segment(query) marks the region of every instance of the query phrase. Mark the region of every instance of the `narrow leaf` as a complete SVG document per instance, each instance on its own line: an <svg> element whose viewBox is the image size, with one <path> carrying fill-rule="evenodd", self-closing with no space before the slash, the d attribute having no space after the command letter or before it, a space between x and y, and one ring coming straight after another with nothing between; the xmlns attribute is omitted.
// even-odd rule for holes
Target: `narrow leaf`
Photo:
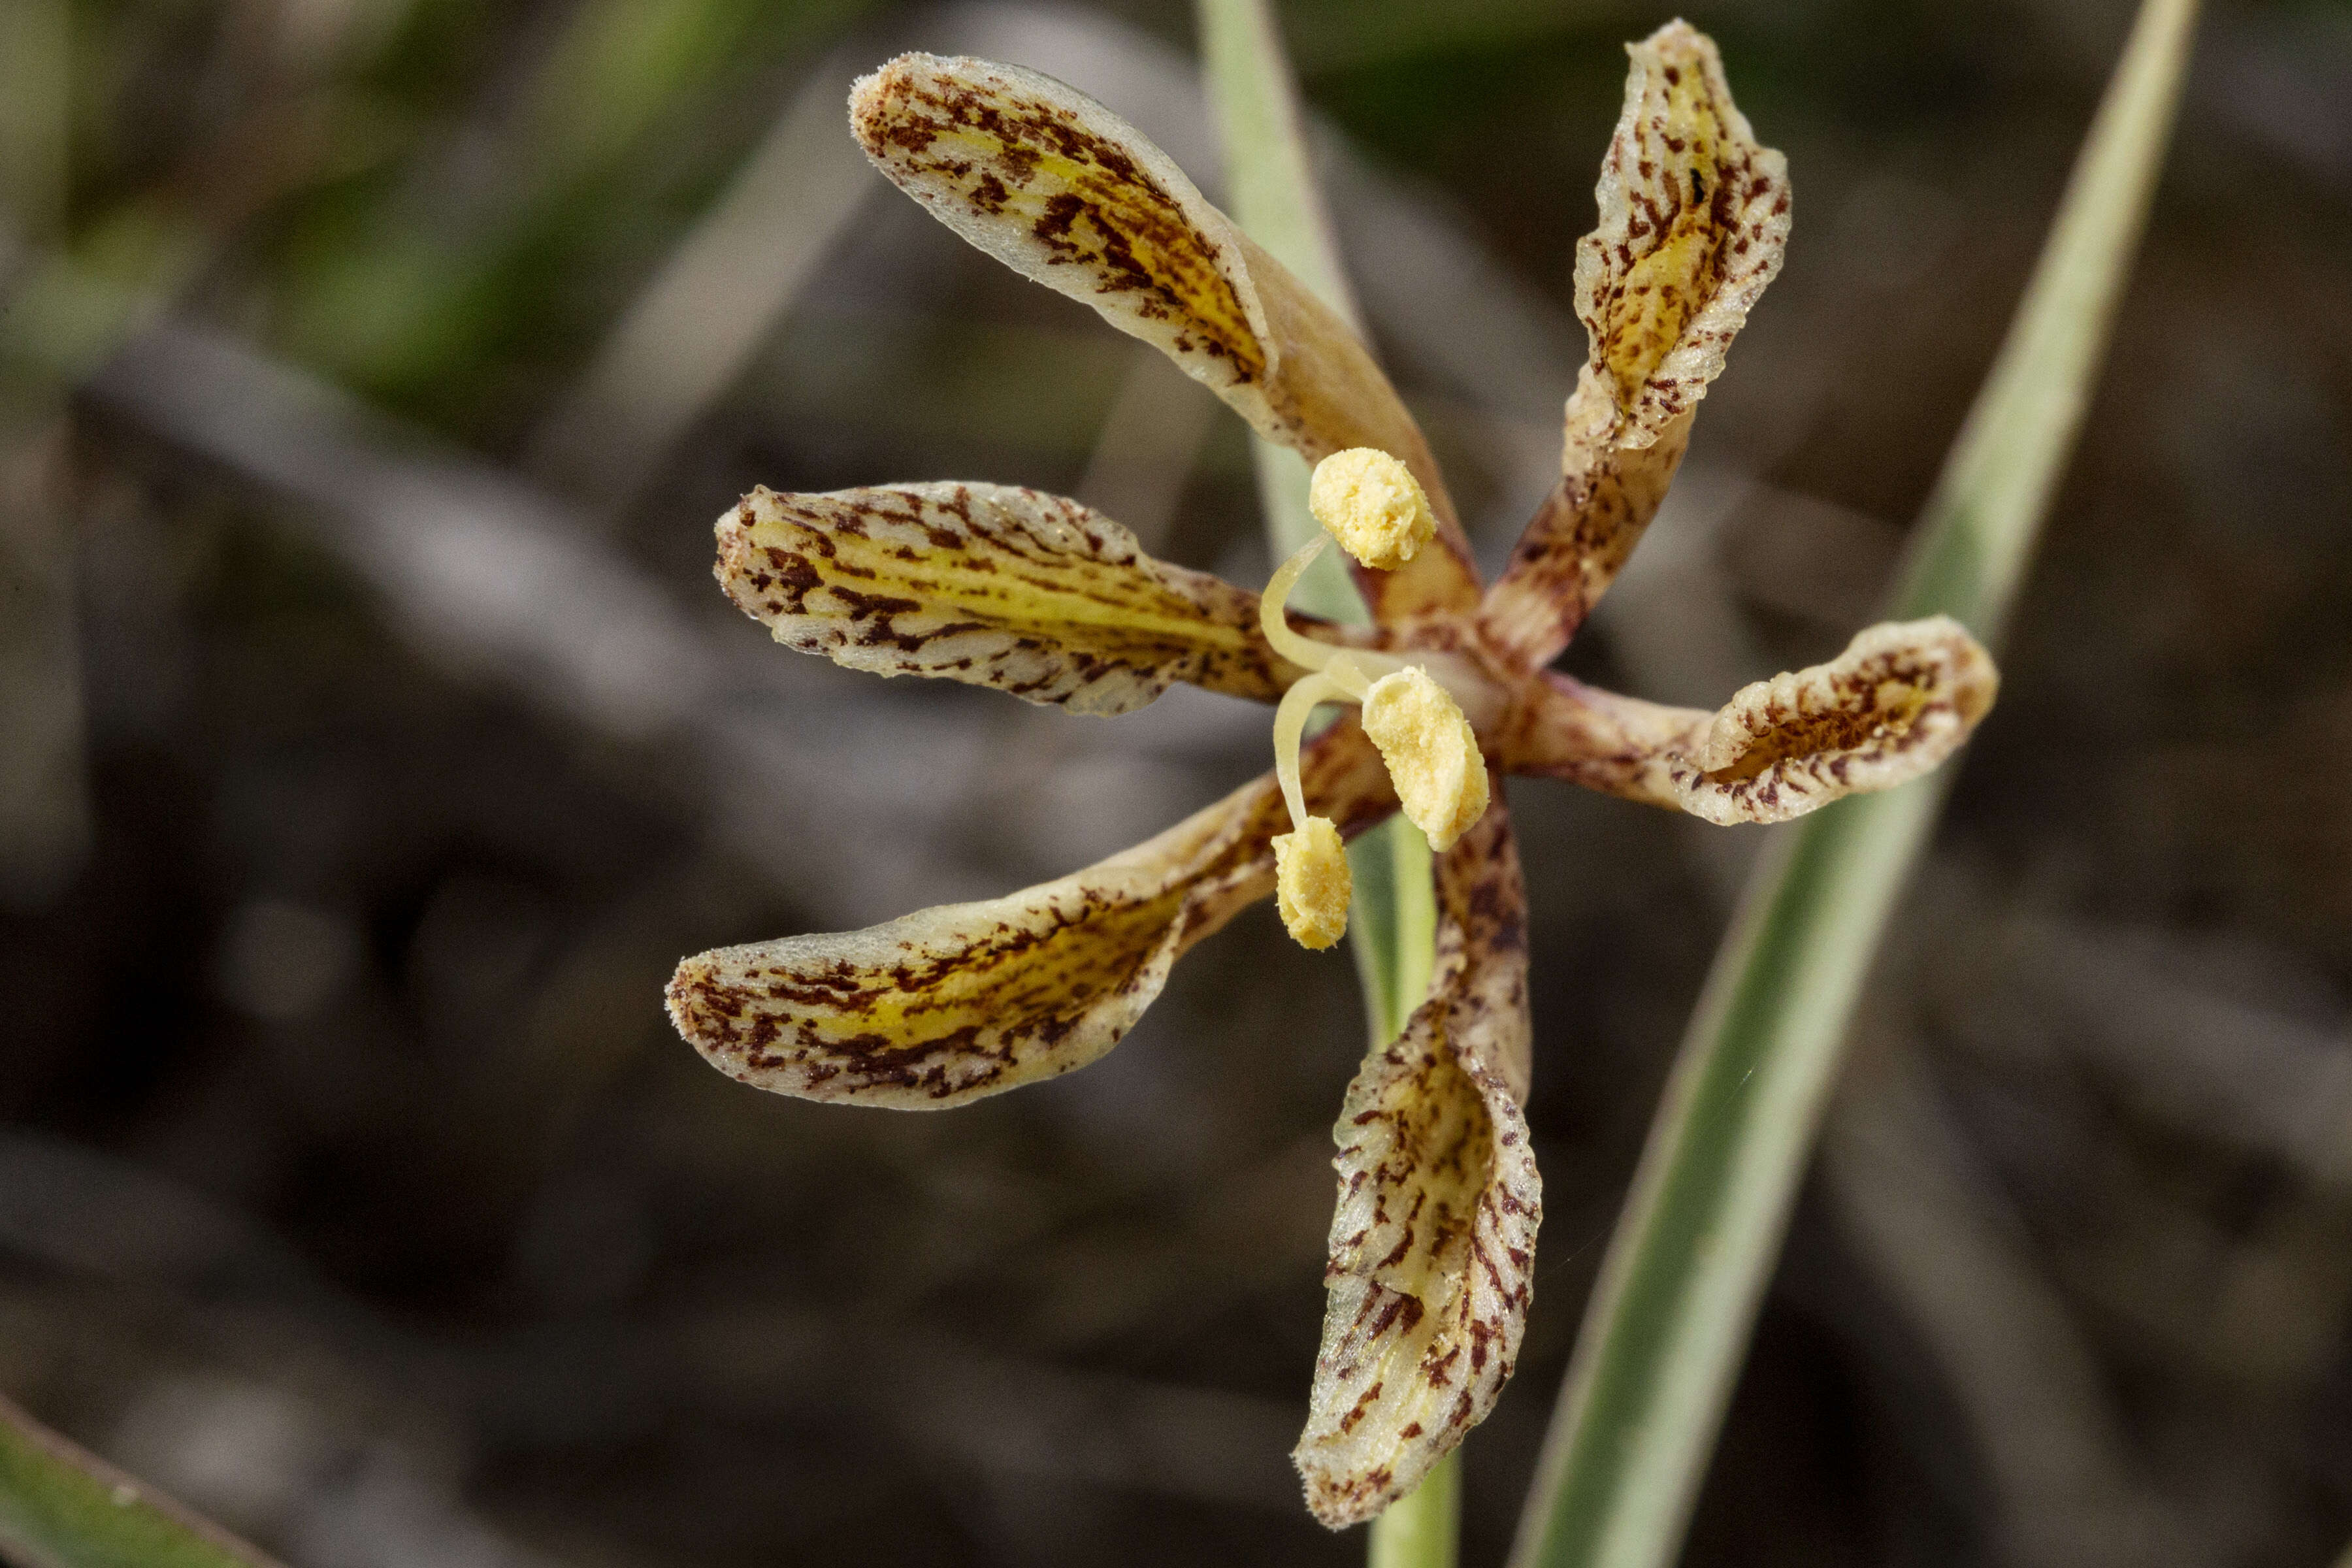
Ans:
<svg viewBox="0 0 2352 1568"><path fill-rule="evenodd" d="M277 1568L265 1554L121 1472L37 1422L6 1400L0 1400L0 1555L32 1568Z"/></svg>
<svg viewBox="0 0 2352 1568"><path fill-rule="evenodd" d="M1948 771L1887 794L1847 800L1822 811L1779 839L1758 870L1710 975L1601 1271L1512 1556L1518 1568L1661 1568L1675 1558L1778 1250L1865 973L1910 868L1929 837L1951 776ZM1990 644L2002 629L2093 388L2168 139L2194 26L2195 0L2147 0L2078 163L2017 318L1925 510L1891 613L1906 619L1949 614Z"/></svg>

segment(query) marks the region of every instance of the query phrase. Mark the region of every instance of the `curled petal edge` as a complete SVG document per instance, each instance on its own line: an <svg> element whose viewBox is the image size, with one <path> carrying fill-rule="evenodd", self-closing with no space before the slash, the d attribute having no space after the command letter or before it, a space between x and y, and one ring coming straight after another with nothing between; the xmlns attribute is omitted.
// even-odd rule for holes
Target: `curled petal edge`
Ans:
<svg viewBox="0 0 2352 1568"><path fill-rule="evenodd" d="M1759 144L1733 99L1714 42L1678 20L1627 48L1631 62L1622 108L1595 189L1600 222L1577 246L1574 301L1591 337L1591 357L1624 422L1619 444L1646 447L1674 419L1693 407L1723 368L1725 352L1780 265L1790 224L1790 195L1784 155Z"/></svg>

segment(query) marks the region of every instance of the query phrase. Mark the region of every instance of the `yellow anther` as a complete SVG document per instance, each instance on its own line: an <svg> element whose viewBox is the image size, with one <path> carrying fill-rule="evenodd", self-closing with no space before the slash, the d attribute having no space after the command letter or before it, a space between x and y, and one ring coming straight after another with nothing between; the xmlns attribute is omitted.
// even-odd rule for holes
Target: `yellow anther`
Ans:
<svg viewBox="0 0 2352 1568"><path fill-rule="evenodd" d="M1360 563L1375 570L1393 570L1409 562L1433 535L1437 524L1423 489L1401 460L1375 448L1359 447L1336 452L1318 462L1311 479L1308 505L1317 521Z"/></svg>
<svg viewBox="0 0 2352 1568"><path fill-rule="evenodd" d="M1373 682L1362 703L1362 729L1380 749L1406 816L1426 835L1433 849L1446 849L1485 814L1489 799L1489 782L1475 732L1455 700L1425 669L1411 666Z"/></svg>
<svg viewBox="0 0 2352 1568"><path fill-rule="evenodd" d="M1346 933L1352 887L1351 874L1339 835L1331 819L1310 816L1294 832L1273 837L1271 843L1276 857L1277 908L1287 931L1303 946L1312 950L1328 949Z"/></svg>

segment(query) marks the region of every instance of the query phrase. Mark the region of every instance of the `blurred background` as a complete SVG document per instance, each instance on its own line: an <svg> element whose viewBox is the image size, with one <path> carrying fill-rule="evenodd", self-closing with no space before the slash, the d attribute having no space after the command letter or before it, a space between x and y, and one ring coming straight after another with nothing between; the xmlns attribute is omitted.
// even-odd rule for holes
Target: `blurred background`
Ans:
<svg viewBox="0 0 2352 1568"><path fill-rule="evenodd" d="M1330 1121L1362 1042L1350 966L1291 946L1263 907L1196 952L1131 1041L1087 1073L937 1118L803 1105L731 1085L670 1033L659 991L680 953L1011 890L1124 847L1262 769L1265 714L1187 689L1108 723L942 683L882 682L775 648L709 582L710 521L743 489L980 478L1079 495L1170 558L1255 584L1266 570L1243 426L1150 352L970 250L865 168L842 121L848 79L909 47L1025 62L1106 100L1217 188L1185 8L818 0L5 0L0 48L0 1388L74 1436L305 1567L1358 1561L1303 1511L1288 1466L1319 1329ZM1693 1564L2327 1564L2352 1537L2352 8L2214 4L2148 244L1985 726L1880 975L1696 1521ZM1743 681L1831 655L1872 609L2013 303L2128 17L2119 0L1733 0L1694 4L1762 138L1790 153L1799 213L1789 260L1708 402L1675 499L1568 667L1650 697L1714 706ZM1548 487L1582 334L1566 307L1630 38L1670 15L1613 0L1303 0L1283 6L1339 226L1384 359L1432 435L1491 563ZM1538 1298L1517 1383L1467 1447L1466 1562L1498 1561L1624 1184L1738 880L1762 837L1517 780L1534 918L1538 1146L1548 1189Z"/></svg>

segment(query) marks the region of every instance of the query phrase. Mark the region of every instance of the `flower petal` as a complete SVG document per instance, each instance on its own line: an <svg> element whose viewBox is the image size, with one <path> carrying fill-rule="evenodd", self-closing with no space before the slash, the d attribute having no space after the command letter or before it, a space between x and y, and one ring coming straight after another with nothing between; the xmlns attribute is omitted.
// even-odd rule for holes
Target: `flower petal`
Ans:
<svg viewBox="0 0 2352 1568"><path fill-rule="evenodd" d="M1686 752L1668 757L1673 784L1685 810L1716 823L1785 821L1850 793L1888 789L1932 771L1961 743L1994 702L2000 678L1989 653L1958 622L1939 616L1921 621L1877 625L1859 634L1836 660L1746 687L1719 712Z"/></svg>
<svg viewBox="0 0 2352 1568"><path fill-rule="evenodd" d="M1311 1510L1333 1529L1367 1520L1408 1491L1488 1413L1514 1365L1531 1296L1533 1247L1540 1213L1540 1185L1519 1103L1527 1089L1528 1028L1522 882L1506 812L1499 804L1440 860L1438 952L1431 994L1395 1044L1371 1053L1350 1087L1335 1132L1340 1184L1326 1276L1330 1296L1307 1425L1295 1453Z"/></svg>
<svg viewBox="0 0 2352 1568"><path fill-rule="evenodd" d="M1524 535L1482 618L1489 644L1521 668L1539 668L1561 648L1618 572L1661 501L1688 440L1690 419L1751 307L1779 269L1790 225L1790 190L1782 154L1760 146L1731 98L1713 41L1677 20L1627 50L1632 60L1622 110L1596 190L1600 225L1578 245L1575 303L1590 336L1589 359L1567 408L1562 480Z"/></svg>
<svg viewBox="0 0 2352 1568"><path fill-rule="evenodd" d="M1268 774L1139 847L1086 869L1002 899L929 909L861 931L799 937L712 951L683 962L668 989L669 1012L680 1033L722 1072L756 1087L804 1098L919 1110L945 1108L1085 1066L1112 1047L1156 997L1178 956L1274 887L1273 834L1290 826L1280 789ZM1303 781L1308 799L1349 837L1382 820L1397 805L1378 754L1352 720L1341 720L1306 752Z"/></svg>
<svg viewBox="0 0 2352 1568"><path fill-rule="evenodd" d="M1169 157L1128 122L1069 86L1022 67L908 53L856 83L850 102L853 132L879 170L967 240L1033 279L1091 306L1115 327L1158 347L1187 373L1220 395L1264 437L1315 460L1348 447L1376 447L1405 460L1428 491L1440 521L1439 548L1374 587L1399 615L1474 605L1477 585L1467 546L1421 432L1369 353L1348 325L1206 199Z"/></svg>
<svg viewBox="0 0 2352 1568"><path fill-rule="evenodd" d="M1034 490L986 484L929 483L813 494L782 494L760 488L718 521L719 578L735 602L789 647L883 675L930 675L993 687L1034 701L1106 717L1146 706L1175 679L1271 702L1302 672L1274 653L1258 626L1258 595L1212 576L1152 560L1124 527L1075 501ZM1316 635L1344 641L1337 628L1316 625Z"/></svg>
<svg viewBox="0 0 2352 1568"><path fill-rule="evenodd" d="M1519 689L1514 709L1496 728L1492 743L1505 772L1558 778L1646 804L1679 808L1717 824L1786 821L1847 794L1888 789L1933 770L1962 742L1994 701L2000 679L1990 656L1958 622L1940 616L1916 622L1880 624L1859 634L1835 661L1751 684L1717 712L1660 705L1591 687L1547 670Z"/></svg>
<svg viewBox="0 0 2352 1568"><path fill-rule="evenodd" d="M1779 269L1790 224L1790 191L1783 155L1759 145L1732 99L1714 42L1678 20L1627 49L1632 61L1622 110L1596 190L1600 225L1579 243L1575 273L1576 306L1591 337L1591 362L1604 372L1614 403L1628 423L1623 445L1647 445L1674 418L1692 407L1723 368L1724 353L1756 300Z"/></svg>

